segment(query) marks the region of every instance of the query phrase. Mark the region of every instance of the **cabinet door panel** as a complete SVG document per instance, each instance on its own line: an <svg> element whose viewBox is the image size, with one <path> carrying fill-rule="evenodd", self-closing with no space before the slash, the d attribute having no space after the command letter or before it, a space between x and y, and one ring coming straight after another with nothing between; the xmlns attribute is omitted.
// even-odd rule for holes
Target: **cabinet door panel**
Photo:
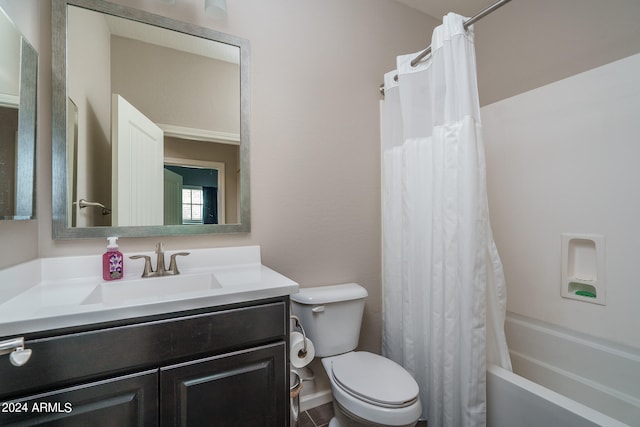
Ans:
<svg viewBox="0 0 640 427"><path fill-rule="evenodd" d="M288 389L286 391L286 363L285 342L259 347L249 350L236 352L161 369L161 426L214 426L218 427L259 426L283 426L287 424L288 411L287 406Z"/></svg>
<svg viewBox="0 0 640 427"><path fill-rule="evenodd" d="M36 426L40 425L73 427L100 426L108 427L137 426L149 426L158 425L157 403L158 399L158 376L157 369L136 374L95 382L30 396L9 402L2 402L0 409L0 425L7 426Z"/></svg>

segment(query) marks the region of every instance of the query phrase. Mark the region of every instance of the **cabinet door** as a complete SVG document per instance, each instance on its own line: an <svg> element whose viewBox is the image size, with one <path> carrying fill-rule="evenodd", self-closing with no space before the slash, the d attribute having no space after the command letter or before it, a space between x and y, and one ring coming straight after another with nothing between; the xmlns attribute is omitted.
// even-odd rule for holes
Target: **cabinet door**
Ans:
<svg viewBox="0 0 640 427"><path fill-rule="evenodd" d="M228 427L251 426L288 426L288 392L287 388L285 342L272 344L177 365L161 368L160 380L161 426L205 426Z"/></svg>
<svg viewBox="0 0 640 427"><path fill-rule="evenodd" d="M157 370L144 372L57 390L10 401L0 402L0 426L76 426L81 427L92 426L158 426L158 375Z"/></svg>

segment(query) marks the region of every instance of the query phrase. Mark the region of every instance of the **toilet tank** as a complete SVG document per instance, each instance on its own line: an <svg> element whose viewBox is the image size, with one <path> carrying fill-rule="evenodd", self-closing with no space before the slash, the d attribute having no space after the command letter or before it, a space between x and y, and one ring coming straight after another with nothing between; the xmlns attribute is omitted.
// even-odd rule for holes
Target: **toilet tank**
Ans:
<svg viewBox="0 0 640 427"><path fill-rule="evenodd" d="M314 343L316 357L325 357L341 354L354 350L358 344L361 324L367 292L363 287L355 283L316 287L300 288L299 292L291 295L291 310L300 320L307 336Z"/></svg>

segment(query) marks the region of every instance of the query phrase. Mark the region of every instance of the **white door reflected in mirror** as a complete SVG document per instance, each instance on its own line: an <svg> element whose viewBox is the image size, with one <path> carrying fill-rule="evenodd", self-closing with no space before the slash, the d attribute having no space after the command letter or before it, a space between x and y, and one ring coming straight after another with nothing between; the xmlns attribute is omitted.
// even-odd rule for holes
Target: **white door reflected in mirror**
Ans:
<svg viewBox="0 0 640 427"><path fill-rule="evenodd" d="M164 225L164 193L163 189L164 175L164 134L160 128L120 95L113 93L112 104L112 191L113 197L112 216L112 226Z"/></svg>

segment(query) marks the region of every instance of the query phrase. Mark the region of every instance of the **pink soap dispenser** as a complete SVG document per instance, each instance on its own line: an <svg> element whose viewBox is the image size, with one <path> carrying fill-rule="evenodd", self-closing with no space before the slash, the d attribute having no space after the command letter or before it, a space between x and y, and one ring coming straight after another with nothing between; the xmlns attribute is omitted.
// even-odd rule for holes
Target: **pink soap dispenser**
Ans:
<svg viewBox="0 0 640 427"><path fill-rule="evenodd" d="M102 261L103 269L103 279L108 281L121 279L124 276L123 255L118 249L117 241L117 237L107 237L108 242L107 251L103 255Z"/></svg>

